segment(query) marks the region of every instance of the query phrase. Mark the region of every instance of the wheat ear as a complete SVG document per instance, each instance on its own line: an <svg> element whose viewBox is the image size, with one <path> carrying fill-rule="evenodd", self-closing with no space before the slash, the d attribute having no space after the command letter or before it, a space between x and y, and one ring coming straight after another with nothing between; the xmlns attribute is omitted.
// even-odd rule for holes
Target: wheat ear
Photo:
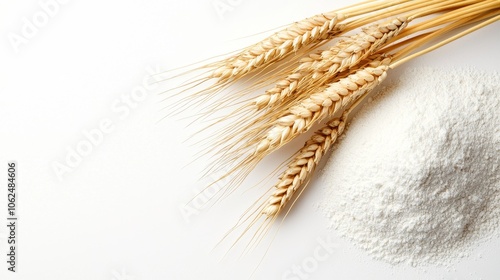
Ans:
<svg viewBox="0 0 500 280"><path fill-rule="evenodd" d="M344 114L341 118L335 119L319 130L306 142L304 146L299 152L279 178L279 182L275 186L275 190L267 202L265 207L261 213L269 217L273 217L277 215L294 195L299 188L307 184L320 161L344 130L346 118Z"/></svg>
<svg viewBox="0 0 500 280"><path fill-rule="evenodd" d="M345 19L345 15L334 12L329 12L311 17L295 23L283 30L278 32L258 43L250 47L234 57L228 60L226 64L222 65L214 70L211 74L210 78L217 78L219 83L230 80L239 78L249 73L258 68L264 67L272 63L282 59L291 54L296 52L306 46L317 44L338 34L343 30L343 26L337 24Z"/></svg>

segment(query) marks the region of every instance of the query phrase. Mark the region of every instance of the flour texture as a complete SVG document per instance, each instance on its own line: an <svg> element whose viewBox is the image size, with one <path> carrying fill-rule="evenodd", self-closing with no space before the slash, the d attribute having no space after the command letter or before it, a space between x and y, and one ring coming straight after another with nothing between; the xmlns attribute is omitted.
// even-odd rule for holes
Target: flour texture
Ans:
<svg viewBox="0 0 500 280"><path fill-rule="evenodd" d="M466 68L456 69L415 68L406 70L400 77L382 86L373 100L369 101L356 115L347 130L344 137L334 150L322 173L318 183L323 186L325 194L319 208L327 216L331 227L375 258L394 264L405 262L414 265L434 263L444 264L468 253L472 247L497 232L500 219L500 73L487 72Z"/></svg>

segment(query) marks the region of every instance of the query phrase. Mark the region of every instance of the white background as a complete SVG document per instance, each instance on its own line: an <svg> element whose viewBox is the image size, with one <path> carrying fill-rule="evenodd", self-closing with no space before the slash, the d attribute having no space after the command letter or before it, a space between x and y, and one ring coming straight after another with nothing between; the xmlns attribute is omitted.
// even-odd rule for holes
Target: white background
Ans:
<svg viewBox="0 0 500 280"><path fill-rule="evenodd" d="M195 214L180 211L203 183L196 183L200 171L207 163L199 161L185 167L196 156L196 149L183 141L197 128L185 129L187 122L178 120L183 115L157 122L166 114L158 92L176 85L166 82L144 94L144 99L127 106L122 100L131 96L150 74L147 69L170 69L243 47L261 38L264 34L238 39L348 4L349 1L262 0L246 1L211 0L185 1L158 0L142 1L86 1L68 0L43 24L18 46L11 44L12 34L21 35L26 23L44 11L41 4L48 1L3 1L0 6L0 222L0 279L138 279L247 279L264 255L266 245L238 260L238 251L220 262L229 243L210 251L252 201L252 196L237 193L210 209L201 209ZM481 245L471 256L449 267L412 268L404 266L393 267L371 259L326 229L326 222L314 206L321 194L320 186L313 183L285 221L263 261L253 275L257 279L337 279L498 279L500 272L498 265L500 240L493 240ZM497 23L403 66L455 66L472 65L481 69L498 70L500 42ZM18 162L18 273L7 272L6 255L6 172L8 159ZM112 123L112 129L68 172L58 177L53 167L56 162L64 164L69 151L85 141L85 131L95 131L103 121ZM336 240L336 248L319 261L314 253L327 240ZM295 264L303 268L307 270L303 276L286 274ZM213 4L230 4L231 9L220 13ZM253 173L252 179L260 177L263 173Z"/></svg>

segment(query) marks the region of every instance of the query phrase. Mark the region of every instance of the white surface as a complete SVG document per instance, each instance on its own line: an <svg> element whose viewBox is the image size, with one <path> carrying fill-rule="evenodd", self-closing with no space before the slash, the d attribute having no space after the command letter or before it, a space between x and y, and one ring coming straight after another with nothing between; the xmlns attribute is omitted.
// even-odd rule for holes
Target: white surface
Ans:
<svg viewBox="0 0 500 280"><path fill-rule="evenodd" d="M182 169L194 157L194 149L182 142L190 132L184 129L186 123L170 119L157 124L163 113L155 89L146 92L144 100L130 105L123 103L148 74L146 68L169 69L242 47L257 40L260 36L238 40L233 39L257 33L324 11L345 5L349 1L231 1L227 0L177 1L68 1L16 51L9 42L9 33L21 33L25 17L30 19L42 9L38 1L5 1L1 1L0 32L3 39L0 43L0 167L0 221L4 224L6 213L6 161L18 161L19 233L18 274L7 273L5 261L0 261L0 279L138 279L247 279L262 257L260 252L241 259L233 258L218 262L224 250L210 251L245 208L251 197L234 195L210 211L202 210L187 221L178 208L194 194L197 174L205 163L199 162ZM483 245L472 256L449 268L426 268L392 267L383 263L371 261L363 252L357 251L325 229L326 223L313 206L321 191L312 184L283 225L268 254L254 275L255 279L302 279L284 275L295 265L314 264L316 259L323 259L305 275L312 279L497 279L500 272L497 266L500 241L495 240ZM496 31L500 27L497 23L410 63L414 65L474 65L482 69L498 69L500 43ZM52 167L55 161L64 162L68 148L73 149L86 138L82 132L95 129L107 119L114 127L71 172L58 179ZM324 256L320 245L330 237L339 247ZM234 7L220 17L213 4L233 3ZM6 255L6 227L1 226L0 255Z"/></svg>

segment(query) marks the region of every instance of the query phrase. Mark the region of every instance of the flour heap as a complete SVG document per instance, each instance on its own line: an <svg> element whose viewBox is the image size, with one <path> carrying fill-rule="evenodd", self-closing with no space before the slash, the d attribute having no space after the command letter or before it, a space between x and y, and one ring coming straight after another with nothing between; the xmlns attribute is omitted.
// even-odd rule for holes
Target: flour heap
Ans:
<svg viewBox="0 0 500 280"><path fill-rule="evenodd" d="M397 81L379 90L376 100L370 102L358 113L326 165L319 183L323 185L326 193L320 206L337 232L368 252L374 257L394 264L404 262L414 265L433 263L442 264L465 253L472 245L491 236L498 227L500 218L500 74L469 69L444 69L416 68L404 72Z"/></svg>

